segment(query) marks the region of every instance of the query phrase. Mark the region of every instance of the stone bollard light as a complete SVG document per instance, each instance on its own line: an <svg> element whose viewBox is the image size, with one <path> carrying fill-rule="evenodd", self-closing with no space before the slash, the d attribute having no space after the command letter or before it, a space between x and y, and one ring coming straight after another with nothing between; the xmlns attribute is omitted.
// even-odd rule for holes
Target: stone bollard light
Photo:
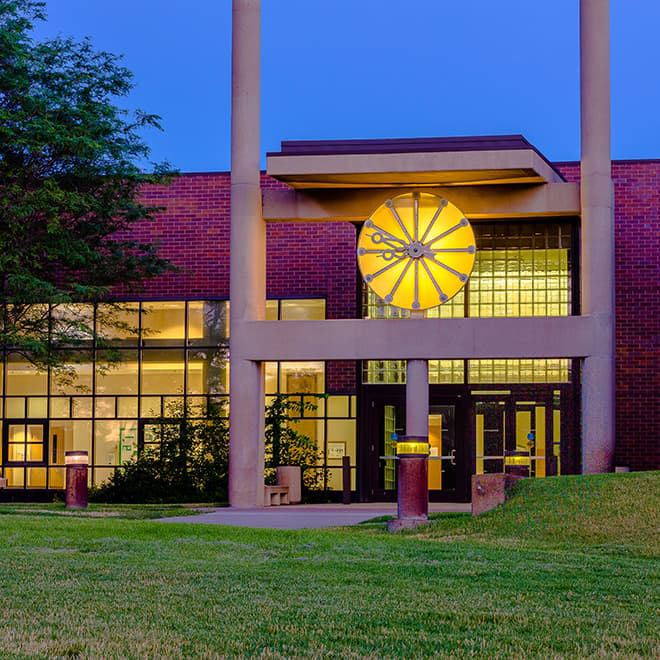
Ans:
<svg viewBox="0 0 660 660"><path fill-rule="evenodd" d="M67 509L82 509L87 508L88 502L88 451L67 451L65 454L66 476L65 504Z"/></svg>
<svg viewBox="0 0 660 660"><path fill-rule="evenodd" d="M397 519L388 522L387 531L397 531L403 529L411 529L428 522L428 457L431 449L426 436L401 436L401 440L396 444L397 472L397 496L398 510Z"/></svg>

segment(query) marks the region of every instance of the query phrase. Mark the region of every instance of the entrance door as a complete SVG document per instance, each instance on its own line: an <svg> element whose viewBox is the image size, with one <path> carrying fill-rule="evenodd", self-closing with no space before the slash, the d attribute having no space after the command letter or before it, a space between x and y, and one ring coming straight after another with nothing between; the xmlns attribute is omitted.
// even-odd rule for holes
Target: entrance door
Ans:
<svg viewBox="0 0 660 660"><path fill-rule="evenodd" d="M8 480L7 487L28 488L46 488L47 438L45 420L11 420L6 420L3 429L3 454L5 458L5 476Z"/></svg>
<svg viewBox="0 0 660 660"><path fill-rule="evenodd" d="M472 428L473 473L480 474L503 472L508 468L514 468L516 473L534 477L541 477L557 474L557 462L553 449L553 412L552 399L545 396L536 396L534 400L523 400L508 393L501 396L484 397L473 401Z"/></svg>
<svg viewBox="0 0 660 660"><path fill-rule="evenodd" d="M459 396L448 400L432 397L429 409L429 441L431 453L428 474L429 498L434 501L462 501L469 495L467 473L469 462L466 443L460 441L464 432L464 418L462 400ZM405 398L400 395L391 395L374 400L368 414L369 420L362 430L370 435L367 446L363 442L362 447L367 450L362 454L360 473L364 476L361 485L362 500L396 500L396 460L387 457L394 457L394 446L398 437L405 434Z"/></svg>

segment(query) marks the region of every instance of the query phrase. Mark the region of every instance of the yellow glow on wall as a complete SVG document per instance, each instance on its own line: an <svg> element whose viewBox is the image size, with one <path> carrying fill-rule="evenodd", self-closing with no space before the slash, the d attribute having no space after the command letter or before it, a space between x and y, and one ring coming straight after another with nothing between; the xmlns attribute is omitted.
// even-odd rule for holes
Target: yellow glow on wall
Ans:
<svg viewBox="0 0 660 660"><path fill-rule="evenodd" d="M358 263L363 277L371 289L387 303L409 310L423 310L445 303L461 290L467 281L473 268L476 250L474 234L469 222L455 205L433 194L414 192L401 195L385 202L365 222L358 240Z"/></svg>

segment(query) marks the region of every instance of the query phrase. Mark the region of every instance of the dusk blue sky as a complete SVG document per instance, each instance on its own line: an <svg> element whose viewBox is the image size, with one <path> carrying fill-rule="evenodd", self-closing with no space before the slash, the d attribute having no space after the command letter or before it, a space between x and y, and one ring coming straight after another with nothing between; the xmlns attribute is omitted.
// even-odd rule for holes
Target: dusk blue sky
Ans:
<svg viewBox="0 0 660 660"><path fill-rule="evenodd" d="M521 133L553 161L579 159L579 103L578 0L262 0L262 152L278 150L281 139L391 138ZM228 170L230 162L230 90L231 0L47 0L48 22L37 27L36 36L90 36L97 48L124 54L124 63L135 74L135 90L121 104L161 115L164 131L145 134L155 160L167 160L182 171ZM660 158L660 0L611 0L612 94L612 149L614 159Z"/></svg>

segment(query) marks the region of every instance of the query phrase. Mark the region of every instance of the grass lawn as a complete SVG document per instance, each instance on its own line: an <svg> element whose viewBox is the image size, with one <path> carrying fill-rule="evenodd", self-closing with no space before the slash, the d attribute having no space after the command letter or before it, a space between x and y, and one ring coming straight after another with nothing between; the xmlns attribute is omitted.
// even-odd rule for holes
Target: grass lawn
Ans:
<svg viewBox="0 0 660 660"><path fill-rule="evenodd" d="M164 517L185 516L196 515L218 505L208 504L108 504L90 503L86 510L67 510L63 502L37 503L0 503L0 515L20 515L59 516L89 518L108 518L112 517L134 519L155 519Z"/></svg>
<svg viewBox="0 0 660 660"><path fill-rule="evenodd" d="M499 657L658 657L658 507L660 503L660 473L555 478L526 483L506 507L474 520L462 515L441 516L417 534L386 535L383 523L334 530L276 531L167 523L123 517L87 518L46 515L0 515L0 656L211 657L223 655L308 656L423 656L427 655Z"/></svg>

